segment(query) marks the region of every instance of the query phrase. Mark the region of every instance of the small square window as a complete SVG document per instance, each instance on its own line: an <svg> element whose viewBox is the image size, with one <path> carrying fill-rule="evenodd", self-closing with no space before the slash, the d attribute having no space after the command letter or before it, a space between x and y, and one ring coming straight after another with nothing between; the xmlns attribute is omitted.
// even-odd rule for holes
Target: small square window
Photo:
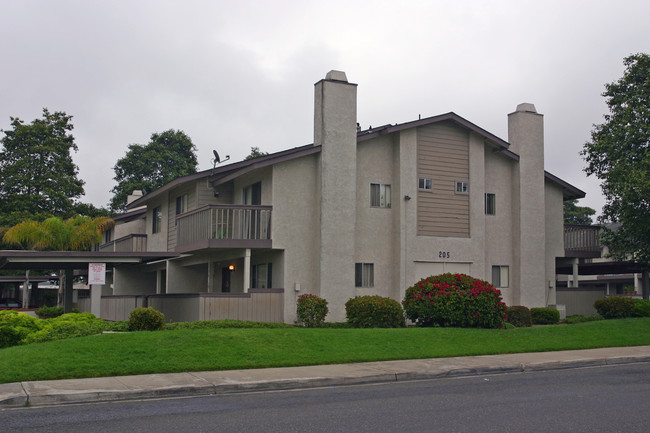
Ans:
<svg viewBox="0 0 650 433"><path fill-rule="evenodd" d="M468 182L462 181L457 181L456 184L456 188L455 192L459 194L467 194L469 191L469 187Z"/></svg>
<svg viewBox="0 0 650 433"><path fill-rule="evenodd" d="M505 288L509 287L509 266L492 266L492 283L495 288Z"/></svg>
<svg viewBox="0 0 650 433"><path fill-rule="evenodd" d="M176 200L176 215L178 215L187 212L188 202L188 197L187 193L177 197Z"/></svg>
<svg viewBox="0 0 650 433"><path fill-rule="evenodd" d="M418 183L418 187L419 189L428 190L432 190L432 179L428 178L419 178Z"/></svg>
<svg viewBox="0 0 650 433"><path fill-rule="evenodd" d="M370 183L370 203L371 207L391 208L391 185L387 184L380 184Z"/></svg>
<svg viewBox="0 0 650 433"><path fill-rule="evenodd" d="M355 287L374 287L374 263L355 263Z"/></svg>
<svg viewBox="0 0 650 433"><path fill-rule="evenodd" d="M485 214L488 215L495 215L496 213L496 197L494 193L486 193L485 196Z"/></svg>

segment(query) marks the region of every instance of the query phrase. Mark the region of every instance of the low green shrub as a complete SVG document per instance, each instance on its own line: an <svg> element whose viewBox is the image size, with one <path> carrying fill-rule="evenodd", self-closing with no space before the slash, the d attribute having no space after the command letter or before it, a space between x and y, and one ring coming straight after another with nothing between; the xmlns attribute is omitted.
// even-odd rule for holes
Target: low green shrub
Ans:
<svg viewBox="0 0 650 433"><path fill-rule="evenodd" d="M23 312L12 310L0 310L0 348L14 346L20 344L25 337L41 329L42 325L42 321Z"/></svg>
<svg viewBox="0 0 650 433"><path fill-rule="evenodd" d="M511 306L506 308L507 319L506 321L516 327L531 327L532 323L531 310L524 306Z"/></svg>
<svg viewBox="0 0 650 433"><path fill-rule="evenodd" d="M45 320L42 329L25 337L23 343L27 344L81 337L92 335L101 334L106 328L106 322L104 320L97 318L91 313L68 313L57 317Z"/></svg>
<svg viewBox="0 0 650 433"><path fill-rule="evenodd" d="M650 317L650 300L634 299L634 316L637 317Z"/></svg>
<svg viewBox="0 0 650 433"><path fill-rule="evenodd" d="M322 325L328 312L328 304L326 300L315 295L309 294L305 294L298 297L297 306L297 317L300 322L302 322L305 327L318 327Z"/></svg>
<svg viewBox="0 0 650 433"><path fill-rule="evenodd" d="M345 305L347 321L352 327L361 328L388 328L405 327L405 322L404 313L400 303L388 297L374 296L358 296L348 300Z"/></svg>
<svg viewBox="0 0 650 433"><path fill-rule="evenodd" d="M226 320L216 320L187 322L178 322L165 324L165 330L194 329L211 329L234 328L284 328L293 327L293 325L283 324L285 323L267 322L261 322L232 320L228 319Z"/></svg>
<svg viewBox="0 0 650 433"><path fill-rule="evenodd" d="M551 324L555 324L559 323L560 319L560 312L554 308L544 307L537 307L535 308L531 308L530 312L531 314L533 324L547 325Z"/></svg>
<svg viewBox="0 0 650 433"><path fill-rule="evenodd" d="M64 308L62 307L58 307L54 306L50 307L46 306L42 306L35 311L35 312L39 317L44 318L51 318L60 316L65 313L64 312Z"/></svg>
<svg viewBox="0 0 650 433"><path fill-rule="evenodd" d="M581 323L586 322L603 320L604 318L602 316L595 314L591 314L593 315L573 315L569 316L564 319L564 323L571 324Z"/></svg>
<svg viewBox="0 0 650 433"><path fill-rule="evenodd" d="M129 323L126 319L121 321L105 321L104 324L104 331L117 332L128 332L129 330Z"/></svg>
<svg viewBox="0 0 650 433"><path fill-rule="evenodd" d="M425 278L406 290L405 298L402 303L407 317L419 326L444 326L494 328L502 327L506 317L506 305L502 301L501 292L485 281L473 278L464 274L446 274Z"/></svg>
<svg viewBox="0 0 650 433"><path fill-rule="evenodd" d="M599 314L606 319L613 319L631 317L634 315L634 301L632 298L624 296L612 296L610 297L602 298L595 301L594 306Z"/></svg>
<svg viewBox="0 0 650 433"><path fill-rule="evenodd" d="M162 330L165 324L164 314L151 307L144 308L137 308L131 311L129 319L129 331L151 331Z"/></svg>

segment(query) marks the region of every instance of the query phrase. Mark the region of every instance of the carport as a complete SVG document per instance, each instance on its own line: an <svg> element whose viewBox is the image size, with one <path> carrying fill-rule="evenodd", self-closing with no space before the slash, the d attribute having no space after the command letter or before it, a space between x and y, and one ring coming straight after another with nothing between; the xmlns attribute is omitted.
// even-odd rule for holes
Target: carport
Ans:
<svg viewBox="0 0 650 433"><path fill-rule="evenodd" d="M90 263L105 263L107 271L112 270L117 266L124 265L142 264L177 257L178 253L160 252L109 252L75 251L35 251L13 250L0 250L0 270L49 270L65 272L65 283L63 289L63 306L66 313L71 312L73 296L73 278L75 270L87 271ZM100 313L101 286L94 285L90 287L91 297L91 312L99 317Z"/></svg>

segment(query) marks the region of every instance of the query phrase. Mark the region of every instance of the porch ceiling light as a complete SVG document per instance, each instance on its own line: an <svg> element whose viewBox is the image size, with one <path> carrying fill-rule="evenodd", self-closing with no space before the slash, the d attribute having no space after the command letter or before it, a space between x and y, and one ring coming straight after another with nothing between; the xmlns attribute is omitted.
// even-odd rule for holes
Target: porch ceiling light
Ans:
<svg viewBox="0 0 650 433"><path fill-rule="evenodd" d="M228 269L231 271L234 271L235 270L235 266L233 265L229 265Z"/></svg>

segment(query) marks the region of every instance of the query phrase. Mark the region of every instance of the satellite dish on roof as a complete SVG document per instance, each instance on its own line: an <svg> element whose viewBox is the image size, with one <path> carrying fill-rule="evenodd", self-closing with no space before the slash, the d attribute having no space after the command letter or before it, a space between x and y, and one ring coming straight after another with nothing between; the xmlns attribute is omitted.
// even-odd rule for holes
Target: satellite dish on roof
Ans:
<svg viewBox="0 0 650 433"><path fill-rule="evenodd" d="M213 160L213 169L216 168L216 165L222 162L218 153L216 150L213 150L214 159ZM230 159L230 155L226 155L226 158L222 161L224 162Z"/></svg>

